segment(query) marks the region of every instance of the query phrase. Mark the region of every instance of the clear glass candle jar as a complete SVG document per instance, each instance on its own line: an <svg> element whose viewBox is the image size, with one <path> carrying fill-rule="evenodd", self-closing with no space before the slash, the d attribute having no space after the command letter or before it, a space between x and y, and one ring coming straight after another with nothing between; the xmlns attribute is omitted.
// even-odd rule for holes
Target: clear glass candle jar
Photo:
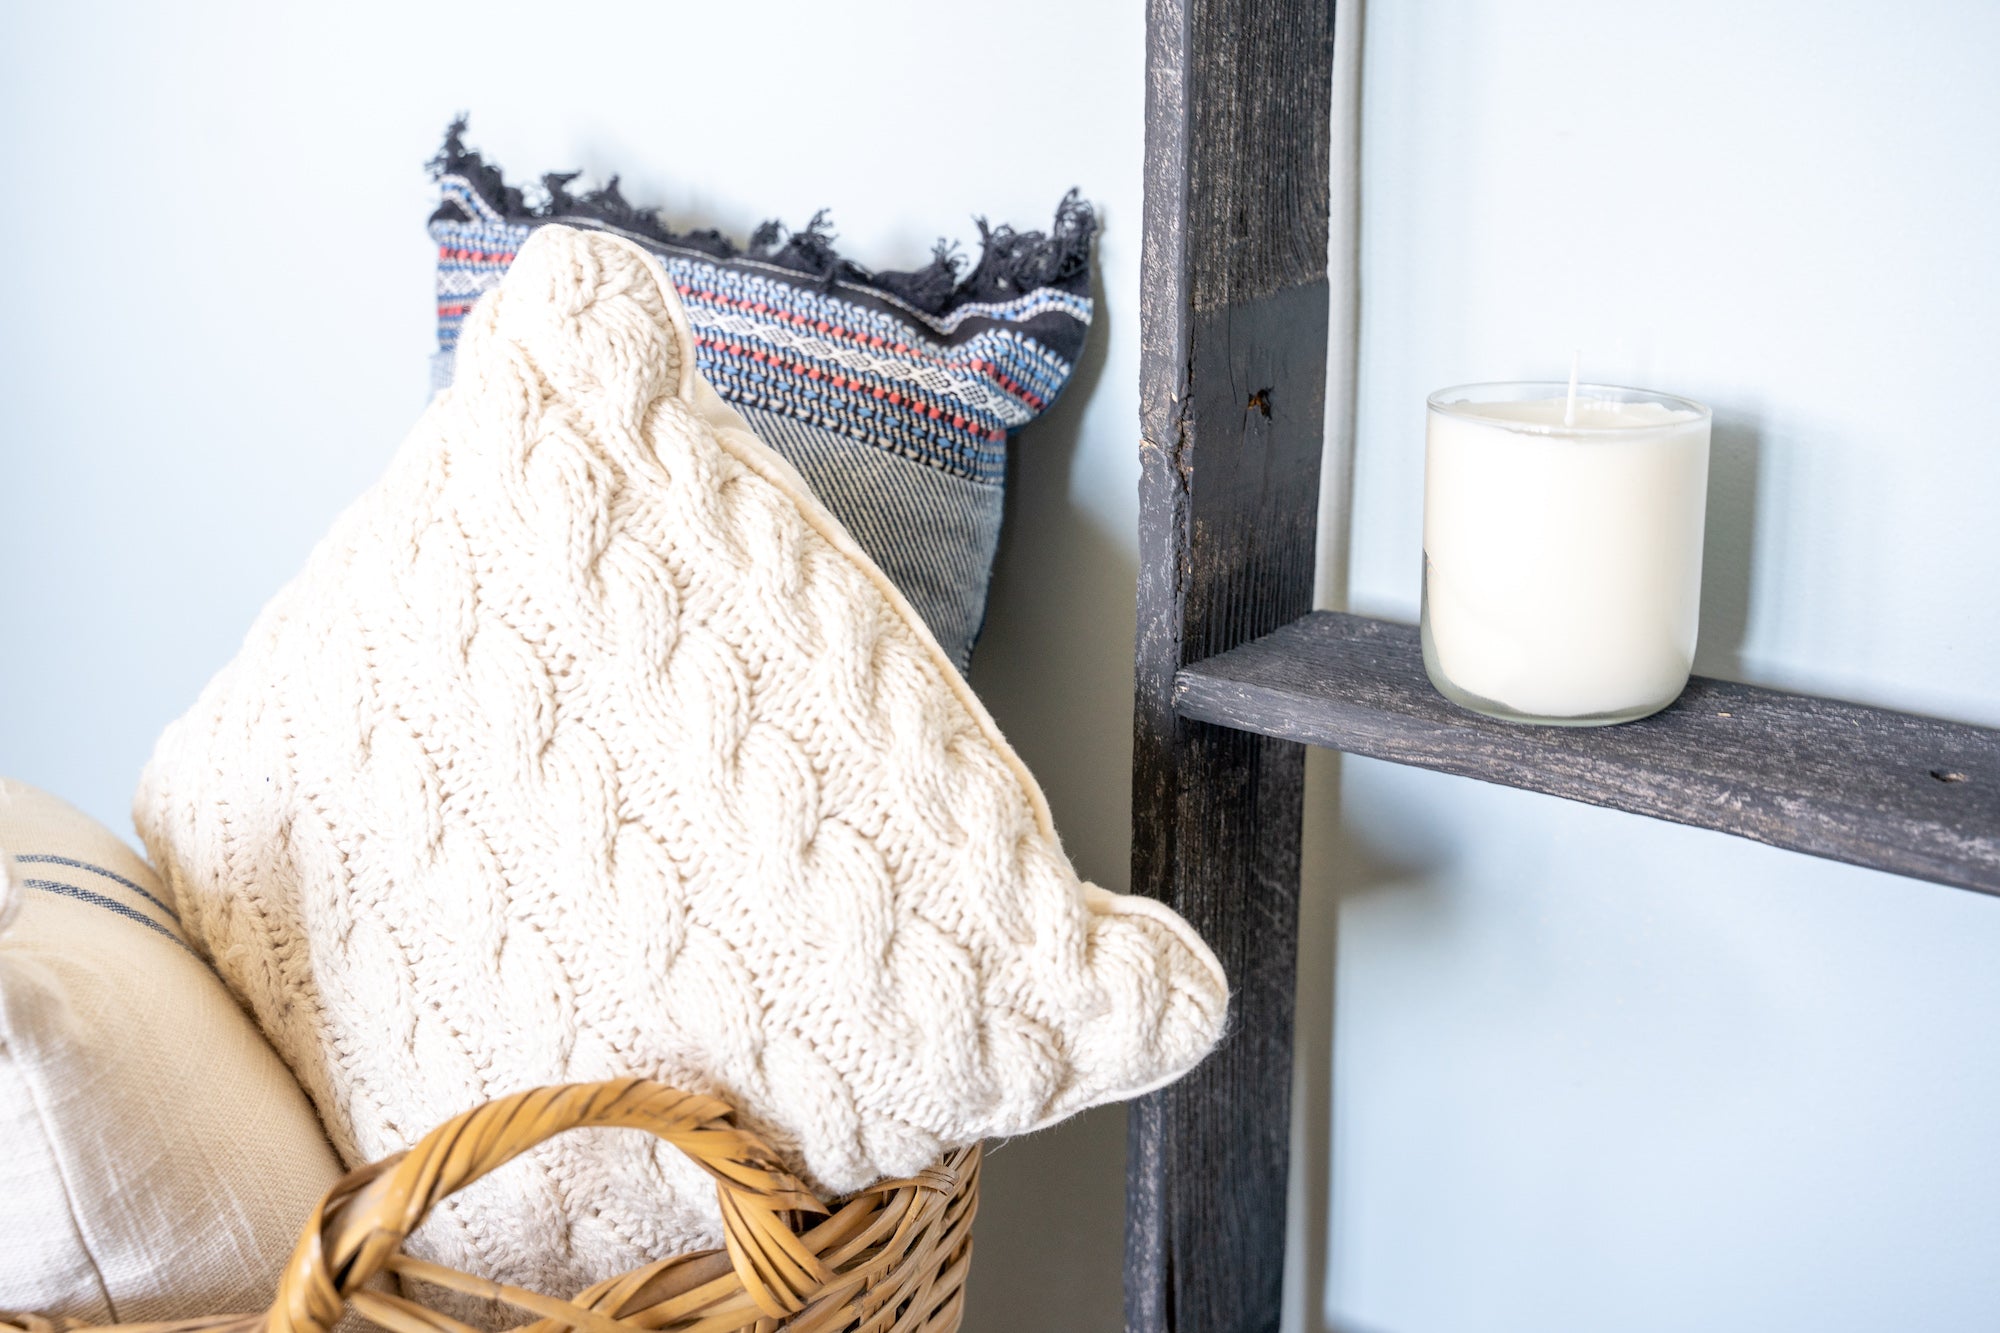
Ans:
<svg viewBox="0 0 2000 1333"><path fill-rule="evenodd" d="M1550 382L1467 385L1437 391L1428 401L1425 502L1422 643L1426 669L1435 687L1460 706L1507 721L1594 726L1637 719L1669 705L1687 684L1696 643L1711 420L1709 408L1686 399L1641 390L1578 385L1572 408L1565 383Z"/></svg>

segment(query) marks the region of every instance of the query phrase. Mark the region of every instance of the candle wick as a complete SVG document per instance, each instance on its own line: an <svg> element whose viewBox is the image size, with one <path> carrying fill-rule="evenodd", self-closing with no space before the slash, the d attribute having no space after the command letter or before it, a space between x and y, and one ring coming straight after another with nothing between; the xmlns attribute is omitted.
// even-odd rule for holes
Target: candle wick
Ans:
<svg viewBox="0 0 2000 1333"><path fill-rule="evenodd" d="M1578 382L1580 366L1580 349L1574 349L1572 357L1564 419L1564 426L1575 426Z"/></svg>

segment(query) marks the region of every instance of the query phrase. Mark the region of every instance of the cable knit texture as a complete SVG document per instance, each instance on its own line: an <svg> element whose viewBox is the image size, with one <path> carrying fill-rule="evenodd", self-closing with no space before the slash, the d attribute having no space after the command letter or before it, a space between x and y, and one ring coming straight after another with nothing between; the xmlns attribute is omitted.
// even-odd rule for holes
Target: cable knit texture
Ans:
<svg viewBox="0 0 2000 1333"><path fill-rule="evenodd" d="M639 1074L726 1098L822 1192L918 1171L950 1146L1025 1131L1175 1079L1219 1036L1227 989L1214 955L1163 906L1080 883L1053 833L1043 796L915 613L792 472L698 377L680 301L653 260L621 238L548 226L467 320L456 385L432 404L381 482L352 507L253 628L241 652L162 738L135 800L137 826L179 897L188 927L300 1077L350 1165L397 1150L474 1102L538 1084ZM667 1253L719 1243L719 1216L706 1178L642 1135L567 1135L454 1199L418 1238L423 1256L560 1295Z"/></svg>

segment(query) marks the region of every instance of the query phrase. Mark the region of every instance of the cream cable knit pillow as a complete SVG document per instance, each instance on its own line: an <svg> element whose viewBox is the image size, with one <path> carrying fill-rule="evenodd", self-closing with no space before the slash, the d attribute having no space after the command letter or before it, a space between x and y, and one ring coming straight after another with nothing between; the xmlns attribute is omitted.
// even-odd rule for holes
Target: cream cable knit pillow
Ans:
<svg viewBox="0 0 2000 1333"><path fill-rule="evenodd" d="M162 739L136 799L136 823L183 905L186 922L308 1088L350 1164L397 1150L468 1105L534 1084L639 1073L728 1099L821 1190L839 1192L922 1168L948 1146L1025 1131L1173 1080L1207 1053L1224 1021L1226 981L1211 952L1163 905L1081 884L1061 850L1041 792L909 606L785 465L698 379L680 301L644 252L614 236L544 227L468 319L454 387L428 410L382 481L353 506L257 622L241 652ZM719 1241L719 1222L707 1180L638 1135L567 1136L456 1199L422 1239L429 1258L561 1294L664 1254Z"/></svg>

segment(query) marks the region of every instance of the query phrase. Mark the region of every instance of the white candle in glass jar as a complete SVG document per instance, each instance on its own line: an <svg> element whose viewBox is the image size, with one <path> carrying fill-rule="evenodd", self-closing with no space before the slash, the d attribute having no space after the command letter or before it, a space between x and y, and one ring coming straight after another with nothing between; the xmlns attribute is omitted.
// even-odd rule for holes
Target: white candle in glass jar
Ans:
<svg viewBox="0 0 2000 1333"><path fill-rule="evenodd" d="M1463 707L1509 720L1589 725L1629 720L1665 708L1686 685L1696 644L1711 413L1693 401L1638 390L1540 383L1464 386L1440 391L1429 400L1424 525L1423 647L1427 670L1438 689Z"/></svg>

